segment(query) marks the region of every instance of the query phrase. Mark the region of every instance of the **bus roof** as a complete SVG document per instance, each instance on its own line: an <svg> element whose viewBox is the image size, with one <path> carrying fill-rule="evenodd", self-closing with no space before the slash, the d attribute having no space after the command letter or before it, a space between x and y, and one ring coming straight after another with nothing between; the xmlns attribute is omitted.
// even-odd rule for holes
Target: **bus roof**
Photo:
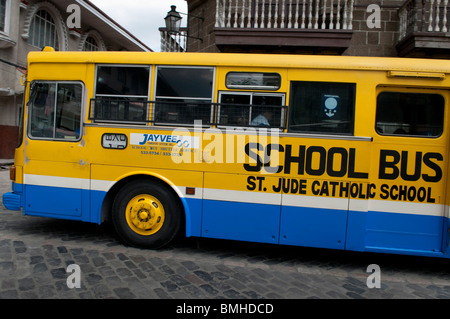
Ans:
<svg viewBox="0 0 450 319"><path fill-rule="evenodd" d="M360 70L387 71L405 71L450 73L450 60L402 58L367 57L345 56L325 56L257 54L215 53L177 53L155 52L72 52L30 52L28 56L29 66L34 63L54 63L109 64L184 65L193 65L251 67L290 68Z"/></svg>

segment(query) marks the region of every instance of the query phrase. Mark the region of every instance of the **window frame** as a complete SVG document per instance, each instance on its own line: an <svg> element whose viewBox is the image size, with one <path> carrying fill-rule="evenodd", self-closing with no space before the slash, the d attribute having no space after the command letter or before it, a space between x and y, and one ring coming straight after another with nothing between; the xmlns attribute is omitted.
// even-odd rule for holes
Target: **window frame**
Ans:
<svg viewBox="0 0 450 319"><path fill-rule="evenodd" d="M272 91L277 91L281 89L282 83L282 75L276 72L265 72L243 71L229 71L225 76L225 84L226 88L233 90L251 90ZM253 85L240 85L228 84L228 76L229 76L235 74L258 74L265 75L263 74L272 75L276 75L279 79L279 85L277 86L268 86L261 85L263 86Z"/></svg>
<svg viewBox="0 0 450 319"><path fill-rule="evenodd" d="M82 51L85 52L96 52L101 51L100 46L97 41L97 39L92 36L88 35L85 40L83 44ZM94 43L90 42L93 41Z"/></svg>
<svg viewBox="0 0 450 319"><path fill-rule="evenodd" d="M168 103L167 100L171 100L176 101L181 99L185 100L198 101L205 101L205 104L210 104L210 123L206 124L202 123L202 126L207 127L211 127L215 122L215 116L214 97L215 93L216 77L217 67L213 66L194 66L180 65L155 65L154 80L153 90L154 94L154 107L152 108L151 115L153 125L158 126L174 126L189 127L194 126L194 124L182 123L183 122L176 123L160 121L155 121L157 109L156 106L158 103L158 99L162 99L159 102L163 104ZM212 78L211 93L210 98L198 97L183 97L161 96L157 95L158 76L158 72L160 68L167 69L199 69L212 70Z"/></svg>
<svg viewBox="0 0 450 319"><path fill-rule="evenodd" d="M107 51L102 37L98 31L92 29L83 35L80 39L79 45L78 47L78 51L85 52L94 52L92 51L86 51L85 48L88 39L90 38L94 39L96 43L98 48L97 52L106 51Z"/></svg>
<svg viewBox="0 0 450 319"><path fill-rule="evenodd" d="M150 99L152 78L154 69L152 65L140 64L96 64L95 70L94 81L94 90L93 101L91 99L89 114L90 114L89 118L95 123L111 123L120 124L143 125L148 125L150 113L148 105ZM116 67L120 68L121 67L130 68L134 67L139 68L148 68L149 70L148 84L147 91L147 95L129 95L99 94L97 93L98 75L98 71L100 67L109 67L113 68ZM128 102L141 102L146 104L145 111L146 117L145 121L115 120L109 120L97 119L92 113L93 111L95 115L95 105L92 111L92 102L95 101L100 97L113 98L120 98L129 99Z"/></svg>
<svg viewBox="0 0 450 319"><path fill-rule="evenodd" d="M286 127L286 116L287 112L286 99L286 93L282 92L271 92L237 91L232 91L222 90L218 92L217 122L216 125L220 128L224 127L249 128L264 128L284 130ZM269 127L261 126L251 125L252 119L252 112L254 108L262 107L261 105L257 105L253 104L253 100L255 96L264 96L279 97L281 98L280 113L280 126L267 126ZM225 124L220 122L221 116L221 110L222 104L228 104L222 102L222 95L234 95L249 96L250 103L248 105L249 109L250 107L248 122L246 125L230 124ZM244 106L241 104L236 104L236 106Z"/></svg>
<svg viewBox="0 0 450 319"><path fill-rule="evenodd" d="M54 16L48 9L44 7L40 7L33 15L30 22L28 44L35 47L41 49L46 46L50 46L58 50L60 46L61 42L61 36L59 32L59 29L57 21ZM37 41L35 37L36 33L35 26L35 19L38 17L40 20L45 22L45 30L47 30L47 25L52 23L54 32L53 37L54 43L50 43L46 42L46 33L42 34L38 31L39 41ZM37 15L41 12L45 12L53 21L49 21ZM42 40L42 36L44 36L44 40ZM42 43L42 45L38 45Z"/></svg>
<svg viewBox="0 0 450 319"><path fill-rule="evenodd" d="M54 81L50 80L33 80L30 84L30 91L29 98L26 105L27 109L27 115L28 119L26 136L32 140L39 140L61 142L71 142L73 143L81 141L83 137L84 115L85 113L86 97L86 88L85 84L81 81L70 81L58 80ZM55 112L53 125L53 137L45 137L33 136L31 130L32 121L33 115L33 107L31 103L33 99L31 90L33 86L38 83L43 84L47 83L50 84L56 84L55 97L54 105L53 110L55 111L58 103L57 93L58 91L58 85L63 84L76 84L81 86L80 116L79 127L80 131L78 137L74 139L62 138L57 138L55 134L56 132L56 112Z"/></svg>

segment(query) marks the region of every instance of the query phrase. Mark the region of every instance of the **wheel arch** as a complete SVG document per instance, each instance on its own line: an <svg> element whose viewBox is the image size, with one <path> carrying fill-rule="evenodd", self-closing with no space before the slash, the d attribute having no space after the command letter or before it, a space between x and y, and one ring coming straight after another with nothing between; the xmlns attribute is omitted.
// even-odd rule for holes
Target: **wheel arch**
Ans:
<svg viewBox="0 0 450 319"><path fill-rule="evenodd" d="M128 184L139 180L143 180L154 183L158 183L167 187L175 196L180 202L183 210L182 215L183 219L182 222L184 226L184 231L183 235L186 236L189 234L190 214L190 210L179 189L171 182L165 178L161 176L148 173L138 173L134 174L131 174L124 176L117 180L107 192L102 204L101 213L101 222L109 221L111 220L112 208L115 198L120 189L121 189Z"/></svg>

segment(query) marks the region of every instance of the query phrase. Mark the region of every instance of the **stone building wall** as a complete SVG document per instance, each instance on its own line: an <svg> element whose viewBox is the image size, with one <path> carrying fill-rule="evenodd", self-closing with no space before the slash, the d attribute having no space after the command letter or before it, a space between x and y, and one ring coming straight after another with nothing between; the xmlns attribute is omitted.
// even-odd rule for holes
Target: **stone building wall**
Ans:
<svg viewBox="0 0 450 319"><path fill-rule="evenodd" d="M399 22L398 11L405 1L403 0L384 0L380 1L366 0L354 0L353 25L353 34L350 45L343 55L369 56L393 57L398 56L396 48L399 34ZM188 39L188 51L193 52L220 52L215 43L214 29L216 18L216 0L187 0L189 15L204 17L204 21L193 17L189 17L189 31L191 36L201 37L203 42L196 39ZM378 5L380 9L380 14L381 18L379 27L371 28L368 26L367 21L374 12L372 11L367 11L369 6L374 4ZM298 48L295 53L299 54L310 54L311 50ZM255 49L255 53L261 53L265 50Z"/></svg>

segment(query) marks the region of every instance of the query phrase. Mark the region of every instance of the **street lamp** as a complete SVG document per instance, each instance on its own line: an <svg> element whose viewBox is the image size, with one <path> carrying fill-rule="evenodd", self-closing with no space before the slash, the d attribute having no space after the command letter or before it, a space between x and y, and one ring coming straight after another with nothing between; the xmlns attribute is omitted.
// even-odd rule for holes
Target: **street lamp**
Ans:
<svg viewBox="0 0 450 319"><path fill-rule="evenodd" d="M166 27L168 34L178 34L180 33L180 29L182 17L181 16L176 10L176 6L172 4L171 8L171 12L170 10L165 18Z"/></svg>
<svg viewBox="0 0 450 319"><path fill-rule="evenodd" d="M180 14L186 15L187 16L188 15L184 13L180 13L176 11L176 7L177 6L173 5L171 7L171 11L168 12L166 18L165 16L166 32L170 35L176 35L182 33L180 32L181 22L182 18ZM184 36L188 38L193 38L199 40L203 42L202 38L190 36L186 34L181 35ZM197 18L201 20L203 23L204 19L203 17L193 16L192 15L189 17Z"/></svg>

